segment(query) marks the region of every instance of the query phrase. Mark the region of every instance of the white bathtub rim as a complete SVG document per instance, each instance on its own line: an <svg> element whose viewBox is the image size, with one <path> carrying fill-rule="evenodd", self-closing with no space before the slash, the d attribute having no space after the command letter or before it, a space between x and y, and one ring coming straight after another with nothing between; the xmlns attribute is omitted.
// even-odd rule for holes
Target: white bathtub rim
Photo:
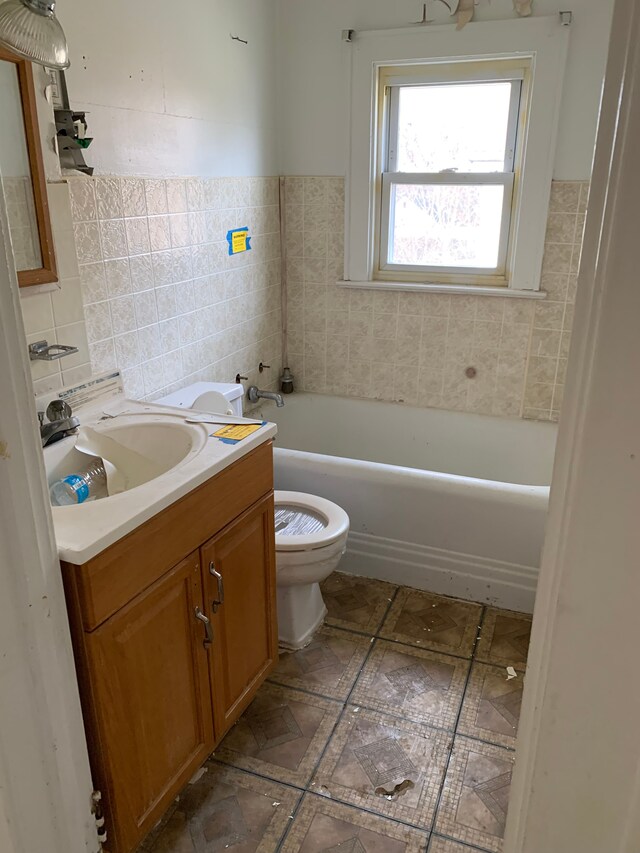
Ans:
<svg viewBox="0 0 640 853"><path fill-rule="evenodd" d="M389 481L401 476L404 481L408 479L418 481L426 479L437 481L444 492L449 490L453 493L475 491L487 493L487 491L504 493L513 498L543 500L548 503L550 487L511 483L450 473L419 469L391 464L331 455L280 447L276 443L273 450L287 459L298 459L310 464L329 464L340 467L351 467L361 471L367 471L371 475L379 475L376 479Z"/></svg>
<svg viewBox="0 0 640 853"><path fill-rule="evenodd" d="M269 403L269 418L283 425L279 443L283 448L435 472L448 473L458 472L456 476L529 486L548 487L550 483L557 425L523 419L335 395L300 392L286 399L292 408L273 409ZM362 429L367 428L367 452L363 452Z"/></svg>

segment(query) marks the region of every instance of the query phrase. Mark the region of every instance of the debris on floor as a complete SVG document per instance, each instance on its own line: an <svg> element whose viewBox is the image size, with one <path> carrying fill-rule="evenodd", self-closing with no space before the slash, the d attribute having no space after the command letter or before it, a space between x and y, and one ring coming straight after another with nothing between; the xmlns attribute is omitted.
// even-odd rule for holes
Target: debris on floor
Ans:
<svg viewBox="0 0 640 853"><path fill-rule="evenodd" d="M192 785L198 782L207 771L208 768L205 766L203 766L195 773L189 781L189 784Z"/></svg>
<svg viewBox="0 0 640 853"><path fill-rule="evenodd" d="M412 790L415 786L414 782L409 779L405 779L404 781L396 785L390 790L387 789L382 786L377 787L374 792L377 795L389 800L395 800L408 790Z"/></svg>
<svg viewBox="0 0 640 853"><path fill-rule="evenodd" d="M506 668L507 672L507 678L506 680L508 681L514 678L517 678L517 673L513 666L509 666Z"/></svg>

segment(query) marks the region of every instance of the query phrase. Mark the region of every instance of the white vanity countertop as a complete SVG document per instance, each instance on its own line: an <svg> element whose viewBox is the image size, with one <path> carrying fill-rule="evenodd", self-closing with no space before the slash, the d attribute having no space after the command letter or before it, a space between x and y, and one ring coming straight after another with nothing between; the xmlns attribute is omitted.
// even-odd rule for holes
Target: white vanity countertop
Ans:
<svg viewBox="0 0 640 853"><path fill-rule="evenodd" d="M267 423L254 433L235 444L228 444L210 435L221 427L209 424L191 425L201 433L202 445L189 453L183 462L171 470L135 488L104 499L68 507L52 507L55 536L60 560L79 565L85 563L163 510L265 442L273 439L277 432L276 424ZM73 412L79 417L81 425L99 428L105 417L126 419L129 415L148 417L154 421L168 423L167 415L182 420L197 413L129 400L122 397L87 405ZM59 442L75 442L74 436Z"/></svg>

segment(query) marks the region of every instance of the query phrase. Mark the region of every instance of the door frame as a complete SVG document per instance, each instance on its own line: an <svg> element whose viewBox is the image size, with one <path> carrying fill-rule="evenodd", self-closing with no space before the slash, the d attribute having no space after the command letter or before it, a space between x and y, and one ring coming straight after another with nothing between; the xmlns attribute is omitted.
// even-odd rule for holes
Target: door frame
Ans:
<svg viewBox="0 0 640 853"><path fill-rule="evenodd" d="M504 848L505 853L534 853L579 850L583 853L631 853L640 849L640 746L637 735L640 686L635 678L636 600L640 599L640 523L630 508L639 491L638 459L630 459L640 438L637 366L640 362L638 263L633 223L639 218L640 182L635 150L640 131L640 13L632 0L616 0L609 58L590 201L565 404L561 420L547 534L533 626L515 773ZM0 722L0 838L8 837L14 852L93 853L99 849L88 803L91 785L66 616L37 433L28 361L4 203L0 195L0 400L0 625L2 644Z"/></svg>
<svg viewBox="0 0 640 853"><path fill-rule="evenodd" d="M32 384L4 196L0 185L0 422L0 840L0 846L12 853L31 853L36 850L54 853L96 853L100 848L91 807L92 785L60 570L54 536L35 409Z"/></svg>
<svg viewBox="0 0 640 853"><path fill-rule="evenodd" d="M636 853L640 848L640 739L636 731L640 712L640 685L637 675L637 603L640 599L640 284L638 277L637 223L640 219L640 171L635 160L640 133L640 10L637 0L616 0L579 278L575 321L551 492L549 516L536 602L504 849L505 853L604 853Z"/></svg>

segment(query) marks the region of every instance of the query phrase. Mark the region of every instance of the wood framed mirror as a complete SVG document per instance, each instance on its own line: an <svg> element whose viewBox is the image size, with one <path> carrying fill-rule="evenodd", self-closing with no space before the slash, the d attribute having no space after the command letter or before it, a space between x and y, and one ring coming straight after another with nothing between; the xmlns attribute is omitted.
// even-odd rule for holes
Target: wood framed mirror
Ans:
<svg viewBox="0 0 640 853"><path fill-rule="evenodd" d="M51 283L58 281L37 112L37 107L32 64L0 47L0 174L3 184L19 286L23 287Z"/></svg>

